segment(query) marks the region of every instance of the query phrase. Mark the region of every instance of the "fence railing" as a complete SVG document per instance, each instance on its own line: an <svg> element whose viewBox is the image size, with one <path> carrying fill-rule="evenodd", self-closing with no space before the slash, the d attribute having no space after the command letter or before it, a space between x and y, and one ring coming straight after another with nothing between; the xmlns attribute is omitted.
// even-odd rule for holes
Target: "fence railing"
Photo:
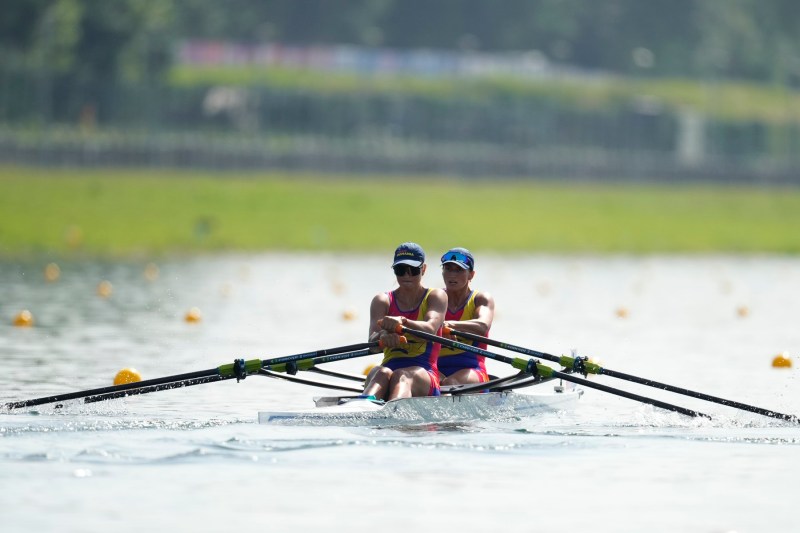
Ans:
<svg viewBox="0 0 800 533"><path fill-rule="evenodd" d="M713 120L696 112L654 112L626 106L588 111L533 96L499 99L441 98L402 94L336 93L256 87L172 87L156 85L66 84L58 80L0 74L0 161L55 165L139 165L232 168L297 169L343 172L453 174L480 176L645 180L709 180L731 182L800 183L800 125Z"/></svg>

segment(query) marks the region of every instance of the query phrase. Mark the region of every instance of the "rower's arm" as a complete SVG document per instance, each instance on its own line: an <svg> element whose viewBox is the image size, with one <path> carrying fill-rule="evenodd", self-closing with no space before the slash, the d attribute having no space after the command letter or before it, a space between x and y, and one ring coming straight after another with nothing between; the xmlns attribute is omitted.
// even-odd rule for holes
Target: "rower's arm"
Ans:
<svg viewBox="0 0 800 533"><path fill-rule="evenodd" d="M373 298L370 307L370 323L368 339L370 342L381 341L386 345L391 346L388 338L389 333L380 326L379 321L387 315L390 304L388 297L385 293L380 293ZM378 348L370 348L375 354L382 350ZM396 338L398 336L392 333Z"/></svg>
<svg viewBox="0 0 800 533"><path fill-rule="evenodd" d="M428 301L427 311L422 320L411 320L404 317L401 318L401 324L405 327L422 331L432 334L436 334L443 324L447 308L447 296L444 290L438 289L432 289L428 296L427 303Z"/></svg>

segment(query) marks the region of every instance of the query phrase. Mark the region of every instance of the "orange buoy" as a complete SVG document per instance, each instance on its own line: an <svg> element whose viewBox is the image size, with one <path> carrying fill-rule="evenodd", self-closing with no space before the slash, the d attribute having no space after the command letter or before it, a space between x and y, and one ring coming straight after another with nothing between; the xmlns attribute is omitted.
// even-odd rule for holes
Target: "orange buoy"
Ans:
<svg viewBox="0 0 800 533"><path fill-rule="evenodd" d="M202 321L202 315L200 310L196 307L191 307L187 312L184 318L187 323L196 323Z"/></svg>
<svg viewBox="0 0 800 533"><path fill-rule="evenodd" d="M356 312L351 309L347 309L343 311L342 316L343 320L348 321L352 320L356 318Z"/></svg>
<svg viewBox="0 0 800 533"><path fill-rule="evenodd" d="M363 375L368 375L371 370L375 367L375 364L370 364L366 366L363 371Z"/></svg>
<svg viewBox="0 0 800 533"><path fill-rule="evenodd" d="M113 286L109 281L105 280L98 284L97 290L97 294L101 297L106 298L110 296L113 291Z"/></svg>
<svg viewBox="0 0 800 533"><path fill-rule="evenodd" d="M49 263L45 268L44 273L45 279L49 282L53 282L58 280L60 276L60 270L59 266L55 263Z"/></svg>
<svg viewBox="0 0 800 533"><path fill-rule="evenodd" d="M792 368L792 362L787 352L783 352L773 358L772 363L773 368Z"/></svg>
<svg viewBox="0 0 800 533"><path fill-rule="evenodd" d="M26 309L21 311L15 316L13 321L13 325L19 327L31 327L34 322L32 313Z"/></svg>
<svg viewBox="0 0 800 533"><path fill-rule="evenodd" d="M623 307L620 307L616 309L615 313L618 318L622 318L623 319L628 317L629 313L627 308Z"/></svg>
<svg viewBox="0 0 800 533"><path fill-rule="evenodd" d="M736 313L737 311L737 316L741 318L744 318L748 316L750 312L748 307L744 305L737 307Z"/></svg>

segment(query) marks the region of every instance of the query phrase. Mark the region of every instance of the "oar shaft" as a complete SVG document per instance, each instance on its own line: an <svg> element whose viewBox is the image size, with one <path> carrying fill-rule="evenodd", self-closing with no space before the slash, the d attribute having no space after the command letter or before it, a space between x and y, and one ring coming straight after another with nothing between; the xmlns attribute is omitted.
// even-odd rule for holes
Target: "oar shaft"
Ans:
<svg viewBox="0 0 800 533"><path fill-rule="evenodd" d="M674 386L656 381L635 376L603 368L602 374L613 377L683 395L739 409L774 418L790 421L798 421L798 417L795 415L784 414L776 411L714 396L684 388Z"/></svg>
<svg viewBox="0 0 800 533"><path fill-rule="evenodd" d="M71 400L90 396L94 396L126 391L128 392L135 389L179 381L218 375L218 368L205 370L130 383L87 390L70 393L66 393L28 400L6 403L4 408L11 409L15 409Z"/></svg>
<svg viewBox="0 0 800 533"><path fill-rule="evenodd" d="M308 370L314 367L318 364L333 362L364 356L371 355L370 349L363 349L344 353L340 353L329 355L324 355L316 357L297 360L286 363L270 364L261 365L263 369L279 372L287 372L289 369L289 363L295 363L294 367L298 370Z"/></svg>
<svg viewBox="0 0 800 533"><path fill-rule="evenodd" d="M709 415L696 411L671 404L658 400L642 396L619 389L613 388L572 375L557 371L552 371L553 377L559 378L590 388L592 388L654 406L667 410L693 417L702 417L710 419Z"/></svg>
<svg viewBox="0 0 800 533"><path fill-rule="evenodd" d="M407 333L416 337L428 340L445 345L449 347L468 351L502 362L506 363L520 370L528 370L529 361L518 358L513 358L487 351L475 346L469 345L422 331L399 326L398 333Z"/></svg>
<svg viewBox="0 0 800 533"><path fill-rule="evenodd" d="M683 395L739 409L774 418L792 421L798 421L797 415L791 415L703 393L620 372L601 367L593 363L585 362L583 366L586 372L600 375L605 375ZM575 358L563 356L560 357L469 333L455 330L451 330L452 334L463 338L480 342L512 351L556 362L565 367L570 367L574 366Z"/></svg>
<svg viewBox="0 0 800 533"><path fill-rule="evenodd" d="M149 386L123 391L112 392L84 398L84 403L91 403L119 398L123 397L179 388L215 382L234 378L236 376L222 376L216 375L206 377L189 379Z"/></svg>
<svg viewBox="0 0 800 533"><path fill-rule="evenodd" d="M263 367L318 357L357 351L379 346L379 341L372 341L345 346L320 350L299 354L268 359L261 362Z"/></svg>
<svg viewBox="0 0 800 533"><path fill-rule="evenodd" d="M48 396L34 399L11 402L4 404L4 409L15 409L90 397L111 398L135 394L131 391L147 388L146 393L175 387L156 388L161 385L189 381L200 378L213 377L217 376L226 379L235 378L242 378L248 375L257 373L262 367L307 359L363 350L367 354L369 348L376 347L380 343L373 341L315 351L263 360L254 359L222 365L216 368L130 383ZM209 380L191 384L198 384L218 380Z"/></svg>
<svg viewBox="0 0 800 533"><path fill-rule="evenodd" d="M538 364L533 360L527 360L514 359L498 355L474 346L465 344L425 332L406 328L401 326L402 332L421 338L433 341L454 348L465 350L510 364L516 368L545 377L556 377L615 395L627 398L679 413L694 417L699 416L710 418L709 416L702 413L667 403L603 385L579 378L573 375L557 371L544 365Z"/></svg>

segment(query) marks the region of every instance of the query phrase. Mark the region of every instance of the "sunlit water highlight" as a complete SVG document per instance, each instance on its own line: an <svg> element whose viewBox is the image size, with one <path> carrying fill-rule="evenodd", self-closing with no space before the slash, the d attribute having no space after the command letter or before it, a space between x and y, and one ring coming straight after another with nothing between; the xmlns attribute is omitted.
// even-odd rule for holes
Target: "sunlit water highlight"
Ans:
<svg viewBox="0 0 800 533"><path fill-rule="evenodd" d="M128 531L172 529L198 531L492 530L527 531L800 531L795 489L800 469L800 428L775 420L602 377L594 380L711 414L713 421L691 419L588 389L577 410L531 419L381 428L271 427L255 424L257 410L309 408L311 397L331 392L252 376L238 384L233 380L94 404L69 403L57 410L46 406L0 415L0 530L5 531ZM0 263L0 341L2 402L109 385L118 369L133 366L147 379L215 367L238 358L265 358L360 342L366 336L369 299L378 291L392 287L393 278L384 257L274 254L173 260L159 264L159 279L145 280L145 263L62 263L60 280L46 283L43 263ZM800 259L779 257L479 257L475 286L492 291L499 305L493 337L557 355L575 349L609 368L784 412L800 413L796 369L773 369L769 362L781 351L796 356L800 340ZM13 315L29 308L36 319L33 328L12 327ZM358 374L374 357L337 363L334 369ZM190 325L182 318L192 306L202 310L202 322ZM111 281L114 293L103 299L95 290L102 279ZM438 269L432 264L425 282L439 287ZM490 370L503 376L509 370L491 361Z"/></svg>

